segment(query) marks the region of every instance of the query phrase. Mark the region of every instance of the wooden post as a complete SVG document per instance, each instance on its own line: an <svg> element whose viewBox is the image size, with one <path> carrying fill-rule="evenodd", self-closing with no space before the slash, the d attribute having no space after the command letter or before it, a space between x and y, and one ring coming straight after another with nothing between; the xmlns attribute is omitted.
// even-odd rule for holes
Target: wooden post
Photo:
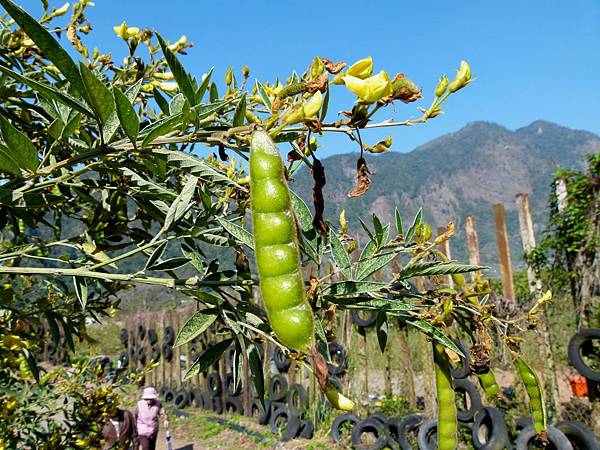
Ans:
<svg viewBox="0 0 600 450"><path fill-rule="evenodd" d="M166 386L166 363L165 358L163 353L164 343L164 333L165 325L164 314L164 310L160 314L160 330L158 331L159 339L159 344L161 351L161 355L159 372L160 374L161 386Z"/></svg>
<svg viewBox="0 0 600 450"><path fill-rule="evenodd" d="M470 264L480 266L481 264L479 250L479 244L477 232L476 228L475 217L472 215L467 215L465 218L465 227L467 239L467 246ZM479 271L475 271L471 273L471 278L474 282L479 274Z"/></svg>
<svg viewBox="0 0 600 450"><path fill-rule="evenodd" d="M496 232L503 288L503 296L507 299L515 301L515 299L512 275L512 269L509 244L505 218L505 212L503 204L495 204L493 207L496 225Z"/></svg>
<svg viewBox="0 0 600 450"><path fill-rule="evenodd" d="M449 261L451 258L450 243L448 239L439 244L439 250ZM445 277L446 283L449 287L453 287L454 285L451 275L446 275ZM438 227L437 229L438 235L440 235L447 231L446 227Z"/></svg>
<svg viewBox="0 0 600 450"><path fill-rule="evenodd" d="M542 311L536 335L536 339L538 342L538 351L544 370L544 377L548 382L551 402L550 410L555 412L554 420L561 419L562 411L558 387L558 383L553 356L551 349L554 348L549 330L549 325L546 312ZM525 193L519 193L516 197L521 235L524 250L527 254L535 248L535 237L533 223L530 209L529 196ZM542 292L542 286L541 282L537 277L532 267L528 264L527 274L529 290L533 298L541 296Z"/></svg>

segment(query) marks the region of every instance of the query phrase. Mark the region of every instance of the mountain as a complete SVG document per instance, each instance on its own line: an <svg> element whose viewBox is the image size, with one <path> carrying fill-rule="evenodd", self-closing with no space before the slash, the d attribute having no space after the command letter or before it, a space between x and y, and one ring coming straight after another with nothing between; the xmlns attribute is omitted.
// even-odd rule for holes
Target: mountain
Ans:
<svg viewBox="0 0 600 450"><path fill-rule="evenodd" d="M492 275L497 275L498 258L492 205L498 203L505 204L513 265L520 268L523 264L521 245L515 199L516 194L523 192L529 194L536 234L538 240L548 217L547 204L550 192L553 172L558 166L584 169L586 154L600 152L600 137L589 132L570 129L545 121L537 121L525 127L512 131L497 124L486 122L473 122L456 132L441 136L407 153L388 152L380 155L367 155L366 160L371 173L372 187L363 197L348 199L347 194L354 185L358 153L336 155L322 160L326 171L327 183L324 189L326 219L337 225L340 211L345 208L351 230L359 230L358 216L370 224L370 213L376 213L384 223L393 222L394 207L398 208L405 222L410 222L419 207L423 207L424 218L435 230L453 220L458 231L450 244L453 259L468 261L463 218L469 214L475 215L479 239L482 264L493 267ZM296 175L291 187L310 205L312 201L312 180L308 171L304 170Z"/></svg>

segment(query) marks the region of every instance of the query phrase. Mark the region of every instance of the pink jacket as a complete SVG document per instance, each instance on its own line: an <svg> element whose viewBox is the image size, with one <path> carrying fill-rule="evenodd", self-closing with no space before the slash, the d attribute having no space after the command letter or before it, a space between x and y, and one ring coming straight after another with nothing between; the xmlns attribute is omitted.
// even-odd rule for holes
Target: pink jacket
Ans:
<svg viewBox="0 0 600 450"><path fill-rule="evenodd" d="M149 407L145 400L140 400L137 404L135 411L136 422L138 435L143 436L154 436L158 431L159 427L158 416L165 417L165 412L159 401L155 401L153 405Z"/></svg>

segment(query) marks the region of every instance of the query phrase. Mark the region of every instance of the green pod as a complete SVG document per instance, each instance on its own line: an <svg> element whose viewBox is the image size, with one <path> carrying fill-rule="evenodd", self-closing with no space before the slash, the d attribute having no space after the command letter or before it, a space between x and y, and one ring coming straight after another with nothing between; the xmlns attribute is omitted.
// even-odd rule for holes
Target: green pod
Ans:
<svg viewBox="0 0 600 450"><path fill-rule="evenodd" d="M547 431L547 417L543 392L540 381L537 375L529 365L521 356L518 356L514 362L517 372L523 383L524 384L529 397L534 427L537 434Z"/></svg>
<svg viewBox="0 0 600 450"><path fill-rule="evenodd" d="M264 131L255 131L251 137L250 154L250 179L252 219L256 258L261 293L272 329L283 344L295 350L309 354L314 344L314 318L312 309L307 299L302 275L300 255L296 224L285 175L284 164L277 146Z"/></svg>
<svg viewBox="0 0 600 450"><path fill-rule="evenodd" d="M480 384L484 392L487 397L493 397L499 394L500 388L496 381L494 372L490 368L488 371L481 373L477 374Z"/></svg>
<svg viewBox="0 0 600 450"><path fill-rule="evenodd" d="M456 449L458 444L457 429L457 410L455 400L455 394L451 374L451 369L449 360L442 345L438 343L433 343L433 348L435 371L438 411L438 450L452 450Z"/></svg>

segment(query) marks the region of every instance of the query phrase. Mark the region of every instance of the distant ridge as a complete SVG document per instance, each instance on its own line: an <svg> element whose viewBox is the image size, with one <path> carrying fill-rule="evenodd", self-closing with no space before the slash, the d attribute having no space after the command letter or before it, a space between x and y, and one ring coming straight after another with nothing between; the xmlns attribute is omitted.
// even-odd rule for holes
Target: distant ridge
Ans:
<svg viewBox="0 0 600 450"><path fill-rule="evenodd" d="M346 209L348 219L354 230L358 230L358 217L366 218L375 211L385 222L393 222L393 209L397 206L406 221L411 220L418 208L423 207L425 219L435 228L444 225L451 220L456 223L457 235L451 242L452 258L466 260L466 246L464 238L464 215L475 214L478 229L482 263L494 267L498 265L492 208L494 203L503 203L506 208L513 264L522 266L522 251L515 205L515 194L526 191L530 196L538 240L547 218L547 202L551 187L552 175L557 166L583 169L586 154L600 152L600 137L587 131L575 130L542 120L537 121L513 131L495 123L479 121L469 123L458 131L441 136L406 153L391 152L367 157L373 185L363 197L349 199L346 194L353 186L358 153L336 155L322 160L328 178L325 188L326 209L325 217L336 225L341 210ZM312 192L312 181L308 172L304 170L297 175L292 187L310 204Z"/></svg>

